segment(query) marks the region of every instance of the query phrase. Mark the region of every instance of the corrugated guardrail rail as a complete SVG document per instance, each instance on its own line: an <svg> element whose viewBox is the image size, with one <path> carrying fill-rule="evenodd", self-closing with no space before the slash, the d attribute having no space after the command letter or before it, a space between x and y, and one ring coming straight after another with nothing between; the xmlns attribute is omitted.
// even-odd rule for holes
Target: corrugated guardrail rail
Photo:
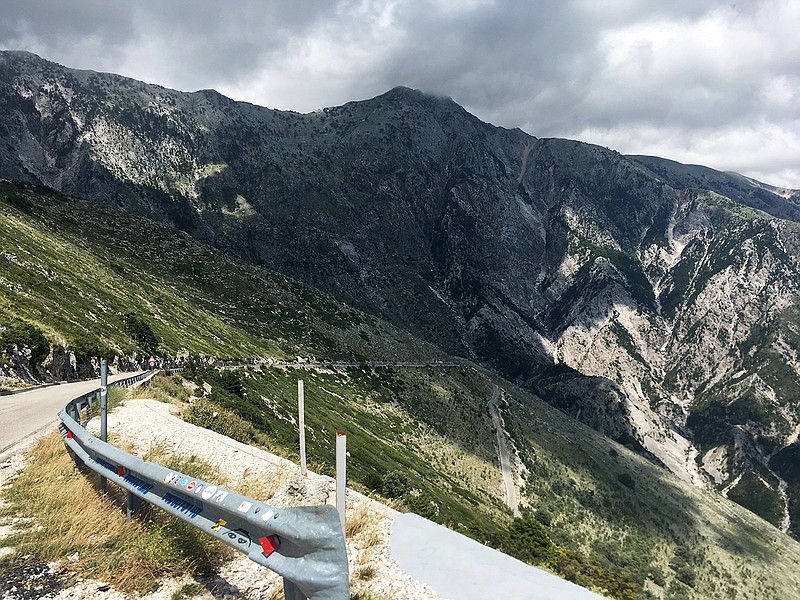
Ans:
<svg viewBox="0 0 800 600"><path fill-rule="evenodd" d="M59 415L62 422L60 428L66 444L76 459L128 492L181 519L248 555L250 559L280 574L284 579L284 592L287 600L346 600L349 596L348 564L343 529L336 509L330 505L306 506L279 509L191 476L133 456L91 435L80 422L82 409L93 405L99 389L69 401ZM110 385L130 385L142 379L147 375L141 374Z"/></svg>

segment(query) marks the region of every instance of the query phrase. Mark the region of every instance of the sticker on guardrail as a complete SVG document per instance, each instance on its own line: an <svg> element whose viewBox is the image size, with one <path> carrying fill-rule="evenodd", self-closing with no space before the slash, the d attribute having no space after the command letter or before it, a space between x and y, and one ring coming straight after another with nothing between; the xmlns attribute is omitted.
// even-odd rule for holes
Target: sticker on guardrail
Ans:
<svg viewBox="0 0 800 600"><path fill-rule="evenodd" d="M246 552L252 542L249 534L246 530L239 528L229 531L226 535L231 543L239 547L241 551Z"/></svg>

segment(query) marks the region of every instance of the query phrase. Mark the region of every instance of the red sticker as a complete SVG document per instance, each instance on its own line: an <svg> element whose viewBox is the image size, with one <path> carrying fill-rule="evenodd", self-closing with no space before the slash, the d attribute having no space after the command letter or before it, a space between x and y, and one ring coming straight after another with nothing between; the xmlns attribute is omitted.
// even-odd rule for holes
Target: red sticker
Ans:
<svg viewBox="0 0 800 600"><path fill-rule="evenodd" d="M186 486L188 491L190 491L194 489L197 484L197 482L196 481L193 481L189 482L187 486Z"/></svg>
<svg viewBox="0 0 800 600"><path fill-rule="evenodd" d="M273 535L259 538L259 542L266 557L268 557L271 553L275 551L279 543L278 539L276 535Z"/></svg>
<svg viewBox="0 0 800 600"><path fill-rule="evenodd" d="M118 466L117 468L117 472L118 476L123 477L124 477L125 473L125 467L123 466Z"/></svg>

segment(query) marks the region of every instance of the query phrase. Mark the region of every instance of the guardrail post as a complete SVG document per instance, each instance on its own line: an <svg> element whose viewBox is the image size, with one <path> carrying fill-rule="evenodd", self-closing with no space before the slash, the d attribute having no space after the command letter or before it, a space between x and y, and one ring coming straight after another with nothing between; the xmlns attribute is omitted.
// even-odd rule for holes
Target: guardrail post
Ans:
<svg viewBox="0 0 800 600"><path fill-rule="evenodd" d="M127 500L126 513L127 521L130 522L134 513L138 511L141 507L141 499L130 491L127 491Z"/></svg>
<svg viewBox="0 0 800 600"><path fill-rule="evenodd" d="M101 433L101 439L103 442L107 442L107 411L108 413L107 398L108 383L107 376L107 362L105 359L101 359L101 376L100 399ZM100 478L100 489L105 491L106 487L106 479L102 475Z"/></svg>
<svg viewBox="0 0 800 600"><path fill-rule="evenodd" d="M307 600L306 596L302 592L293 582L285 578L283 579L284 589L284 596L285 600Z"/></svg>
<svg viewBox="0 0 800 600"><path fill-rule="evenodd" d="M345 524L345 510L346 488L346 435L344 431L337 431L336 446L336 505L343 528Z"/></svg>
<svg viewBox="0 0 800 600"><path fill-rule="evenodd" d="M302 476L307 476L306 451L305 431L304 408L304 382L301 378L298 382L298 402L299 424L300 461L301 473Z"/></svg>

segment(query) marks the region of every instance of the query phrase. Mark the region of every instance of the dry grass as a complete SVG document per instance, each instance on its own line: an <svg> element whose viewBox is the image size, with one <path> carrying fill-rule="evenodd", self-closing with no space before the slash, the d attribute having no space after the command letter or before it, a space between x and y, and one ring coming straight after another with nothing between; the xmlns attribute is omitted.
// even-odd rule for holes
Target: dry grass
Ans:
<svg viewBox="0 0 800 600"><path fill-rule="evenodd" d="M72 557L65 567L74 573L108 582L121 591L142 592L153 590L164 575L195 574L209 572L231 553L227 547L180 520L169 516L146 504L134 520L127 522L124 511L126 494L111 483L105 495L97 490L98 475L78 470L67 453L60 435L55 432L37 442L27 457L27 468L15 478L5 492L6 505L0 512L3 517L31 517L31 525L14 533L3 541L15 549L15 557L25 557L44 562L62 561L66 557ZM220 478L206 465L192 458L172 461L172 467L187 472Z"/></svg>
<svg viewBox="0 0 800 600"><path fill-rule="evenodd" d="M249 497L267 502L279 492L296 473L296 467L288 465L270 465L269 468L260 469L256 471L245 469L241 476L240 481L234 484L233 488L236 492Z"/></svg>
<svg viewBox="0 0 800 600"><path fill-rule="evenodd" d="M366 581L373 579L376 574L376 570L374 566L370 565L362 565L356 569L354 573L354 577L359 580Z"/></svg>
<svg viewBox="0 0 800 600"><path fill-rule="evenodd" d="M187 402L194 386L185 380L179 375L171 376L165 373L157 373L150 381L145 384L127 389L127 397L134 399L154 399L163 402L175 402L180 403Z"/></svg>
<svg viewBox="0 0 800 600"><path fill-rule="evenodd" d="M366 506L362 504L346 509L345 518L345 534L347 539L353 538L363 533L373 525L378 516Z"/></svg>
<svg viewBox="0 0 800 600"><path fill-rule="evenodd" d="M377 594L364 590L360 590L350 595L350 600L394 600L393 596L382 594Z"/></svg>

